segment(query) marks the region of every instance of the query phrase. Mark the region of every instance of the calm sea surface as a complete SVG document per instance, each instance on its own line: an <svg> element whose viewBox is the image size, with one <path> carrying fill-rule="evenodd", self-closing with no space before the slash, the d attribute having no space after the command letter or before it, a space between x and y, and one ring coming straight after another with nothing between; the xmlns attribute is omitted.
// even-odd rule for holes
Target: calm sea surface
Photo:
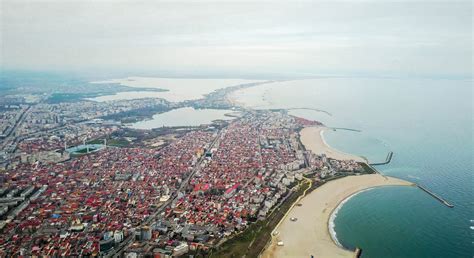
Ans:
<svg viewBox="0 0 474 258"><path fill-rule="evenodd" d="M338 240L346 247L361 247L365 258L394 257L473 257L474 214L473 209L473 101L472 81L455 80L334 78L283 82L250 88L236 93L237 100L249 106L259 108L314 108L328 111L331 115L309 110L292 110L292 114L319 120L329 126L359 129L361 133L341 130L324 134L327 142L335 148L367 157L371 162L384 161L389 150L395 153L391 163L377 168L384 174L397 177L421 184L456 206L450 209L419 189L412 187L382 187L360 193L349 200L340 210L335 220L335 226Z"/></svg>
<svg viewBox="0 0 474 258"><path fill-rule="evenodd" d="M233 117L227 116L225 115L234 112L230 110L216 109L196 109L189 107L185 107L154 115L151 119L137 122L130 125L130 128L137 129L151 129L163 127L194 126L198 126L204 124L211 124L213 120L226 120L233 119Z"/></svg>
<svg viewBox="0 0 474 258"><path fill-rule="evenodd" d="M99 86L103 83L117 83L124 86L140 88L154 88L166 90L161 92L140 91L128 92L120 92L116 94L97 97L90 99L96 101L104 101L128 99L132 99L152 97L161 98L174 102L178 102L182 101L202 98L207 94L219 89L259 81L257 80L229 79L197 79L175 78L164 78L142 77L127 77L129 78L106 80L108 81L91 82Z"/></svg>

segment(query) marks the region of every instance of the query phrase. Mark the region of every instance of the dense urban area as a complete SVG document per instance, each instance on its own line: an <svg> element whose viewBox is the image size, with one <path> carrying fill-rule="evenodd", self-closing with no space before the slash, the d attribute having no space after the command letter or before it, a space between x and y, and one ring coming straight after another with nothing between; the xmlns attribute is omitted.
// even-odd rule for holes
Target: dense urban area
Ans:
<svg viewBox="0 0 474 258"><path fill-rule="evenodd" d="M0 113L0 256L76 256L175 257L187 254L206 256L259 221L264 221L302 187L306 180L317 182L340 176L366 172L362 164L350 160L344 161L332 159L306 151L299 138L299 131L306 126L319 126L319 122L291 116L284 110L251 110L235 107L224 97L231 91L256 84L249 84L218 90L199 100L173 103L160 99L149 99L96 102L82 99L72 102L48 101L48 96L38 94L27 100L23 98L3 98ZM127 122L142 120L154 114L185 106L200 108L233 108L239 116L231 120L220 120L208 125L180 128L161 128L150 130L134 130L126 126Z"/></svg>

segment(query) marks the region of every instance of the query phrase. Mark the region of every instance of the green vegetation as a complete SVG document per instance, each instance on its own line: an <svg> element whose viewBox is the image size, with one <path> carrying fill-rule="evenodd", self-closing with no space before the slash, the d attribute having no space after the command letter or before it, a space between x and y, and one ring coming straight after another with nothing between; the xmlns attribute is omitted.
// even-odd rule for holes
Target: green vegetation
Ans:
<svg viewBox="0 0 474 258"><path fill-rule="evenodd" d="M359 166L360 164L364 170L363 174L364 173L369 174L374 174L378 172L376 171L375 171L372 167L365 163L361 162L359 162Z"/></svg>
<svg viewBox="0 0 474 258"><path fill-rule="evenodd" d="M87 148L89 149L85 148L81 149L75 152L75 153L80 154L85 154L89 152L92 152L98 149L91 147Z"/></svg>
<svg viewBox="0 0 474 258"><path fill-rule="evenodd" d="M123 123L132 123L153 117L153 115L160 113L162 113L171 110L165 105L156 105L158 106L136 109L119 113L106 116L102 117L103 119L110 120L120 121Z"/></svg>
<svg viewBox="0 0 474 258"><path fill-rule="evenodd" d="M120 147L126 147L130 145L130 142L124 139L111 139L107 141L107 145L111 146Z"/></svg>
<svg viewBox="0 0 474 258"><path fill-rule="evenodd" d="M149 88L133 88L124 86L117 84L101 84L101 86L98 90L90 89L91 90L84 93L80 92L72 92L54 93L46 100L50 104L54 104L66 102L76 102L84 100L86 98L93 98L102 96L115 94L119 92L138 91L144 91L157 92L168 91L163 89ZM110 86L105 88L105 85Z"/></svg>
<svg viewBox="0 0 474 258"><path fill-rule="evenodd" d="M244 231L226 242L211 253L209 257L215 258L218 257L257 257L264 249L271 238L271 233L293 204L304 192L309 186L309 182L304 181L296 192L292 192L288 199L284 201L284 203L270 214L265 220L257 222L251 225Z"/></svg>
<svg viewBox="0 0 474 258"><path fill-rule="evenodd" d="M86 142L86 144L103 144L103 140L101 139L97 139L90 141Z"/></svg>
<svg viewBox="0 0 474 258"><path fill-rule="evenodd" d="M105 94L97 93L53 93L47 100L47 102L51 104L55 104L65 102L76 102L81 100L85 98L92 98L100 96Z"/></svg>
<svg viewBox="0 0 474 258"><path fill-rule="evenodd" d="M107 144L108 146L119 147L126 147L130 145L130 142L125 139L119 138L115 139L107 139ZM104 139L102 138L98 138L100 139L97 139L87 142L87 144L102 144L104 143Z"/></svg>

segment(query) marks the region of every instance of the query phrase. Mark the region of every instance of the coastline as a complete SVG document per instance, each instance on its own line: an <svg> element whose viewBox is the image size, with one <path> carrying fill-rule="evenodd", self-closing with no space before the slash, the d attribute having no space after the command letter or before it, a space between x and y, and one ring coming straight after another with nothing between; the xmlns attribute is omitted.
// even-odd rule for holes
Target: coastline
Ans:
<svg viewBox="0 0 474 258"><path fill-rule="evenodd" d="M236 95L237 93L240 89L236 90L234 90L230 92L225 95L225 99L233 106L235 107L239 107L245 109L250 108L244 104L246 103L244 103L240 101L238 101L238 97Z"/></svg>
<svg viewBox="0 0 474 258"><path fill-rule="evenodd" d="M269 247L263 252L262 257L268 258L273 257L309 257L311 256L325 258L325 257L332 258L354 257L354 252L343 248L336 242L331 233L331 217L344 203L352 197L361 192L371 188L389 186L409 186L413 184L397 178L387 177L377 174L368 174L370 175L350 176L328 182L314 190L300 201L301 206L294 206L288 213L285 220L273 231L279 232L273 238ZM287 218L296 217L299 220L292 222ZM282 246L276 246L281 240L285 244Z"/></svg>
<svg viewBox="0 0 474 258"><path fill-rule="evenodd" d="M338 247L345 249L343 245L341 244L337 238L337 234L335 230L335 224L334 222L340 209L342 208L344 204L357 195L364 192L377 188L378 187L370 187L365 189L364 189L354 193L350 195L341 201L339 203L332 211L329 217L328 222L328 230L333 241Z"/></svg>
<svg viewBox="0 0 474 258"><path fill-rule="evenodd" d="M365 175L353 175L330 181L317 188L300 201L301 206L293 206L288 212L283 221L275 228L273 232L277 232L272 238L271 242L266 250L262 253L262 257L266 258L275 257L309 257L311 256L325 258L337 258L354 257L354 251L348 250L341 245L337 239L333 221L336 217L339 210L346 202L359 193L379 187L394 186L412 186L412 183L404 180L377 174L367 174ZM323 131L329 128L320 126L318 127L306 127L300 133L300 137L301 141L306 148L318 154L325 154L329 157L339 159L355 159L358 161L366 163L363 158L336 150L330 147L323 139ZM297 221L290 221L291 216L297 218ZM277 242L283 242L283 246L278 246Z"/></svg>
<svg viewBox="0 0 474 258"><path fill-rule="evenodd" d="M161 90L152 95L156 98L161 98L173 102L179 102L191 100L197 100L203 98L207 95L217 90L223 89L241 84L262 82L259 80L235 79L214 79L192 78L174 78L129 76L125 78L114 79L98 81L91 81L90 84L116 84L133 89L136 88L137 90L142 89ZM107 99L111 98L118 99L123 99L127 94L117 94L111 95L106 95ZM149 94L137 94L143 96L139 98L149 97ZM189 87L191 85L194 87Z"/></svg>
<svg viewBox="0 0 474 258"><path fill-rule="evenodd" d="M304 144L307 150L311 150L314 153L319 155L324 154L328 157L340 160L354 160L360 162L367 163L367 160L359 156L343 152L335 149L328 145L324 138L324 132L330 129L324 126L315 126L313 127L306 127L301 130L300 135L301 142Z"/></svg>

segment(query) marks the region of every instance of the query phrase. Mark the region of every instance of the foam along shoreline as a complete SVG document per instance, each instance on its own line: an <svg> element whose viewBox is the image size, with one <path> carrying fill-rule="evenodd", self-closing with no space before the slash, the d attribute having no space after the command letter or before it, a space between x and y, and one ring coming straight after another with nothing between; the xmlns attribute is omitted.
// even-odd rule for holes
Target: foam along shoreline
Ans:
<svg viewBox="0 0 474 258"><path fill-rule="evenodd" d="M366 189L365 189L352 194L340 202L334 210L332 211L328 221L328 229L331 237L334 243L341 248L345 249L344 248L337 238L337 234L335 230L335 222L334 222L337 216L339 211L345 203L355 196L363 192L365 192L375 188L377 187L371 187Z"/></svg>
<svg viewBox="0 0 474 258"><path fill-rule="evenodd" d="M314 257L329 258L354 257L354 251L344 249L337 241L333 227L333 221L337 214L337 212L344 203L357 193L372 188L386 186L408 186L414 184L397 178L387 177L377 174L369 174L371 175L349 176L328 182L316 189L300 201L301 206L294 206L288 213L284 220L275 230L278 234L274 236L270 245L264 252L262 257L311 257L312 254ZM296 222L290 221L291 216L297 218ZM280 240L284 245L282 246L277 245Z"/></svg>
<svg viewBox="0 0 474 258"><path fill-rule="evenodd" d="M306 127L302 129L300 133L300 137L301 141L307 150L311 150L314 153L319 155L324 154L330 158L342 160L354 160L358 162L362 162L367 163L367 160L359 156L343 152L335 149L328 145L324 139L323 135L325 130L330 130L329 128L322 126L317 126L313 127Z"/></svg>
<svg viewBox="0 0 474 258"><path fill-rule="evenodd" d="M334 227L334 221L340 208L351 198L359 193L378 187L391 186L413 186L413 183L403 180L378 174L367 174L365 175L353 175L330 181L319 187L303 198L300 202L301 206L295 205L287 214L277 228L272 232L279 232L271 238L272 240L268 248L263 252L262 257L268 258L273 257L306 257L335 258L354 257L354 251L348 250L341 245L337 239ZM300 137L301 141L307 150L310 150L317 154L325 154L329 157L343 160L352 159L362 162L366 162L364 159L358 156L342 152L332 148L323 140L323 131L329 128L318 126L320 127L308 127L303 129L300 133ZM297 221L290 221L291 216L297 218ZM278 242L283 242L283 246L278 246Z"/></svg>

